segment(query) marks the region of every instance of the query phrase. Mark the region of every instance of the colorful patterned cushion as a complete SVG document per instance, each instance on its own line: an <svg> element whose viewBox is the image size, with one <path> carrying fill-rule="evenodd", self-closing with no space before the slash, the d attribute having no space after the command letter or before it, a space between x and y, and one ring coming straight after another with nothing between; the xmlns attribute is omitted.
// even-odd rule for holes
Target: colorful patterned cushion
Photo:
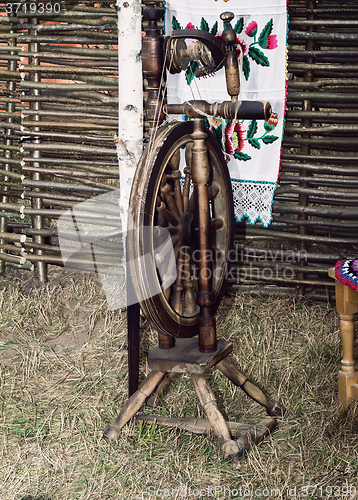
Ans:
<svg viewBox="0 0 358 500"><path fill-rule="evenodd" d="M354 290L358 291L358 257L357 259L347 260L342 260L337 262L335 266L335 276L338 281L349 287Z"/></svg>

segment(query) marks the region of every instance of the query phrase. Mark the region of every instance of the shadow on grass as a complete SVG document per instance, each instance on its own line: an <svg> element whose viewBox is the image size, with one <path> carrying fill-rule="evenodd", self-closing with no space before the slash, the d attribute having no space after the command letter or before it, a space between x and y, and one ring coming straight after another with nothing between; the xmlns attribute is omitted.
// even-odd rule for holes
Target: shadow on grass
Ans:
<svg viewBox="0 0 358 500"><path fill-rule="evenodd" d="M39 495L41 496L26 495L18 499L21 500L50 500L50 498L49 496Z"/></svg>

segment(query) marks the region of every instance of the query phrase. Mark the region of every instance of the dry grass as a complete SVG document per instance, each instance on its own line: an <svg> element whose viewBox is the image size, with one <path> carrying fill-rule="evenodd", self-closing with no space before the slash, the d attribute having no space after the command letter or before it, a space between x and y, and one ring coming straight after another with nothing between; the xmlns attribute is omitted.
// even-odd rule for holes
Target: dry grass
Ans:
<svg viewBox="0 0 358 500"><path fill-rule="evenodd" d="M288 408L287 414L273 434L243 457L238 465L222 460L220 446L214 439L154 426L127 424L118 440L108 445L100 439L104 429L116 416L127 397L126 317L123 311L109 312L97 278L55 270L48 286L37 288L25 274L10 276L0 282L1 332L0 347L1 420L0 481L0 500L144 499L153 498L185 499L212 498L233 498L317 498L322 497L355 498L342 487L358 485L358 442L356 413L351 409L345 420L338 419L337 374L340 362L340 341L335 309L329 304L319 304L267 297L238 296L225 298L219 311L218 322L219 336L235 342L234 361L273 397L278 397ZM210 373L212 387L218 397L220 408L228 419L255 423L266 413L238 389L233 387L218 371ZM156 414L176 416L203 415L188 376L183 376L174 382ZM146 371L146 351L155 344L155 333L144 324L142 348L141 379ZM306 496L304 486L311 486Z"/></svg>

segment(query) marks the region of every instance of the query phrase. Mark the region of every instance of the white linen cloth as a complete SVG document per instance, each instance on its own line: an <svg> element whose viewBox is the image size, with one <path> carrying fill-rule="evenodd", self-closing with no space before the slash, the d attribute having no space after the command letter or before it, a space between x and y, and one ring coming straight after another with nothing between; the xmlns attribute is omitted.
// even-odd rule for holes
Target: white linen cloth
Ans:
<svg viewBox="0 0 358 500"><path fill-rule="evenodd" d="M220 19L220 14L225 11L231 11L236 15L231 24L237 33L240 50L240 72L241 88L239 100L269 101L272 106L273 114L268 122L247 120L241 121L234 127L227 122L209 119L209 125L220 140L220 129L225 129L226 133L221 143L225 144L234 197L235 217L239 221L246 217L252 225L259 219L266 228L270 224L272 217L272 204L279 173L286 94L286 59L287 13L286 0L198 0L168 0L165 4L165 33L169 36L174 26L178 29L190 28L205 29L219 36L223 30L223 23ZM189 86L185 72L168 76L167 89L169 103L177 103L195 99L203 99L213 103L231 99L226 90L225 71L223 67L213 76L199 79L193 78Z"/></svg>

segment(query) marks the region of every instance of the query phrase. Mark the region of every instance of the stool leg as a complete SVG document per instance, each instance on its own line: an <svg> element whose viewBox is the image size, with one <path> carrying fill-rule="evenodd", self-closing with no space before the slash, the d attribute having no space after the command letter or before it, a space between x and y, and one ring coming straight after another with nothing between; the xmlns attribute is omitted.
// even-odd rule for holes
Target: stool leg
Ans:
<svg viewBox="0 0 358 500"><path fill-rule="evenodd" d="M336 304L337 311L340 317L340 327L343 355L341 366L338 376L338 385L339 407L339 412L343 414L352 400L352 390L351 386L358 383L358 373L355 369L355 362L353 354L354 336L354 314L358 312L358 293L336 280L335 282Z"/></svg>
<svg viewBox="0 0 358 500"><path fill-rule="evenodd" d="M140 408L146 400L152 393L165 376L167 372L157 371L153 370L142 383L137 390L127 401L124 405L121 412L113 424L108 425L103 435L103 439L108 442L118 438L121 429Z"/></svg>
<svg viewBox="0 0 358 500"><path fill-rule="evenodd" d="M340 314L340 327L342 344L343 356L341 363L341 369L338 375L338 386L339 404L340 412L343 413L347 408L352 399L350 387L353 384L358 382L358 372L355 371L355 360L353 355L354 335L354 314Z"/></svg>
<svg viewBox="0 0 358 500"><path fill-rule="evenodd" d="M244 449L240 450L236 442L231 437L226 421L218 409L215 396L209 384L203 375L195 374L191 374L192 381L200 402L206 412L209 421L216 435L219 439L222 446L224 457L226 459L231 458L229 459L237 460L243 453Z"/></svg>

